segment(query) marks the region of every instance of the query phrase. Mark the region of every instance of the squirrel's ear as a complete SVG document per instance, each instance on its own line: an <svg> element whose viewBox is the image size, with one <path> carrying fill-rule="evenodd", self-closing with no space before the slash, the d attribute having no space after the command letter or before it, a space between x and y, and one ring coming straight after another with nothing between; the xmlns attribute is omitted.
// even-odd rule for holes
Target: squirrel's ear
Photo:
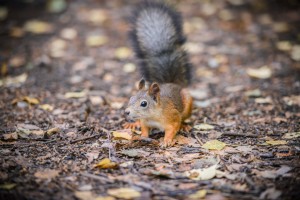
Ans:
<svg viewBox="0 0 300 200"><path fill-rule="evenodd" d="M139 82L138 85L138 89L141 90L145 88L145 79L142 78Z"/></svg>
<svg viewBox="0 0 300 200"><path fill-rule="evenodd" d="M157 101L159 98L160 87L159 87L158 83L154 83L156 82L152 83L149 89L149 95L152 96L155 101Z"/></svg>

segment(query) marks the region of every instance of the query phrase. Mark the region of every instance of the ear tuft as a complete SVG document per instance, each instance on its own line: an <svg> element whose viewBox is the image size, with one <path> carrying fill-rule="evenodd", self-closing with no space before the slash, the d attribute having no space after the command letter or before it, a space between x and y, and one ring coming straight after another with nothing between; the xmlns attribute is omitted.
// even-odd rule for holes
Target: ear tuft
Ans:
<svg viewBox="0 0 300 200"><path fill-rule="evenodd" d="M142 78L139 82L138 85L138 89L141 90L145 88L145 79Z"/></svg>
<svg viewBox="0 0 300 200"><path fill-rule="evenodd" d="M152 83L149 89L149 95L153 97L154 101L155 100L159 99L159 96L160 88L158 83L154 82L155 83Z"/></svg>

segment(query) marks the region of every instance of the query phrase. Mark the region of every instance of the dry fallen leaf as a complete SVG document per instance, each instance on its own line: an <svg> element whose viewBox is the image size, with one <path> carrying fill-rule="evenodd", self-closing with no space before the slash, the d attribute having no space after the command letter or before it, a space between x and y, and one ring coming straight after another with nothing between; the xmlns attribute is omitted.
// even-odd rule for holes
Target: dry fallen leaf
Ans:
<svg viewBox="0 0 300 200"><path fill-rule="evenodd" d="M44 34L53 32L53 26L50 24L49 23L37 20L30 20L29 22L28 20L24 26L24 29L29 32L36 34Z"/></svg>
<svg viewBox="0 0 300 200"><path fill-rule="evenodd" d="M80 92L69 92L65 93L65 98L82 98L87 96L87 92L84 90Z"/></svg>
<svg viewBox="0 0 300 200"><path fill-rule="evenodd" d="M300 45L295 45L292 47L291 54L291 58L296 61L300 61Z"/></svg>
<svg viewBox="0 0 300 200"><path fill-rule="evenodd" d="M106 36L100 35L91 35L87 37L86 40L86 45L92 47L96 47L106 44L108 42L108 38Z"/></svg>
<svg viewBox="0 0 300 200"><path fill-rule="evenodd" d="M115 54L116 58L120 59L124 59L128 58L131 54L132 53L130 49L126 47L120 47L116 49Z"/></svg>
<svg viewBox="0 0 300 200"><path fill-rule="evenodd" d="M57 39L55 39L51 42L49 46L50 56L54 58L60 58L64 56L65 56L67 46L67 42L65 40L59 39L55 38Z"/></svg>
<svg viewBox="0 0 300 200"><path fill-rule="evenodd" d="M60 128L56 127L49 129L46 131L46 133L49 137L50 136L54 134L59 132L60 130Z"/></svg>
<svg viewBox="0 0 300 200"><path fill-rule="evenodd" d="M77 199L78 198L80 200L94 200L95 198L95 194L94 194L90 191L75 191L75 195Z"/></svg>
<svg viewBox="0 0 300 200"><path fill-rule="evenodd" d="M211 150L222 150L226 145L227 144L220 141L216 140L212 140L207 142L201 147Z"/></svg>
<svg viewBox="0 0 300 200"><path fill-rule="evenodd" d="M89 11L88 16L87 16L89 21L98 26L102 23L106 21L108 17L107 14L107 12L103 9L94 9Z"/></svg>
<svg viewBox="0 0 300 200"><path fill-rule="evenodd" d="M60 36L64 39L68 40L72 40L76 38L77 36L77 31L75 29L71 28L65 28L60 32Z"/></svg>
<svg viewBox="0 0 300 200"><path fill-rule="evenodd" d="M129 157L141 157L141 156L138 151L137 149L127 149L129 150L126 149L124 150L123 151L122 149L121 154L125 155Z"/></svg>
<svg viewBox="0 0 300 200"><path fill-rule="evenodd" d="M215 177L216 174L217 164L215 165L210 166L212 167L205 168L195 169L188 171L187 170L184 174L188 177L193 180L209 180Z"/></svg>
<svg viewBox="0 0 300 200"><path fill-rule="evenodd" d="M273 145L284 145L288 143L284 140L270 140L265 142L267 143L267 144L275 146Z"/></svg>
<svg viewBox="0 0 300 200"><path fill-rule="evenodd" d="M110 196L97 196L97 197L92 200L115 200L115 198Z"/></svg>
<svg viewBox="0 0 300 200"><path fill-rule="evenodd" d="M35 172L34 176L39 179L52 179L59 175L60 171L58 170L48 169L45 169Z"/></svg>
<svg viewBox="0 0 300 200"><path fill-rule="evenodd" d="M18 138L18 134L16 132L12 132L14 133L3 134L4 140L17 140Z"/></svg>
<svg viewBox="0 0 300 200"><path fill-rule="evenodd" d="M288 51L292 49L292 44L288 41L280 41L276 43L276 46L279 50L284 51Z"/></svg>
<svg viewBox="0 0 300 200"><path fill-rule="evenodd" d="M133 166L134 162L132 161L129 161L125 162L121 164L120 163L120 167L124 167L125 168Z"/></svg>
<svg viewBox="0 0 300 200"><path fill-rule="evenodd" d="M33 104L34 105L39 104L39 100L36 98L31 97L27 96L24 96L26 97L21 98L29 104Z"/></svg>
<svg viewBox="0 0 300 200"><path fill-rule="evenodd" d="M214 126L207 124L203 123L201 124L196 125L192 128L194 128L198 130L210 130L214 129Z"/></svg>
<svg viewBox="0 0 300 200"><path fill-rule="evenodd" d="M245 95L248 97L260 97L262 94L261 90L257 89L253 90L250 90L245 92Z"/></svg>
<svg viewBox="0 0 300 200"><path fill-rule="evenodd" d="M300 95L297 96L295 95L287 97L283 97L283 101L289 106L296 105L300 106Z"/></svg>
<svg viewBox="0 0 300 200"><path fill-rule="evenodd" d="M197 191L197 192L190 195L189 194L189 199L202 199L206 196L207 192L206 190L201 190Z"/></svg>
<svg viewBox="0 0 300 200"><path fill-rule="evenodd" d="M9 86L19 86L27 80L28 75L25 73L22 74L14 77L10 77L10 76L3 79L1 80L0 78L0 86L4 86L2 85Z"/></svg>
<svg viewBox="0 0 300 200"><path fill-rule="evenodd" d="M113 162L111 162L111 160L107 158L103 158L105 159L102 159L99 163L94 166L95 167L102 169L113 169L117 167L118 166L117 163Z"/></svg>
<svg viewBox="0 0 300 200"><path fill-rule="evenodd" d="M65 10L67 6L67 4L65 0L48 0L47 3L47 11L51 13L59 13Z"/></svg>
<svg viewBox="0 0 300 200"><path fill-rule="evenodd" d="M135 71L136 70L136 66L132 63L126 63L123 67L123 71L127 73L131 73Z"/></svg>
<svg viewBox="0 0 300 200"><path fill-rule="evenodd" d="M265 98L257 98L255 99L255 103L262 104L272 104L273 101L272 101L271 97L267 97Z"/></svg>
<svg viewBox="0 0 300 200"><path fill-rule="evenodd" d="M10 33L9 33L11 37L14 37L18 38L22 37L25 33L23 29L19 27L13 27L10 29Z"/></svg>
<svg viewBox="0 0 300 200"><path fill-rule="evenodd" d="M46 111L51 111L55 108L51 105L47 104L46 104L39 105L40 108Z"/></svg>
<svg viewBox="0 0 300 200"><path fill-rule="evenodd" d="M120 188L116 189L109 189L107 192L108 194L117 198L124 199L130 199L137 198L141 196L140 192L134 189L130 188Z"/></svg>
<svg viewBox="0 0 300 200"><path fill-rule="evenodd" d="M132 131L129 129L124 129L122 130L114 131L112 134L115 140L116 139L122 139L131 140L133 136Z"/></svg>
<svg viewBox="0 0 300 200"><path fill-rule="evenodd" d="M0 187L0 189L10 190L16 187L18 185L14 183L4 183L6 184L1 184Z"/></svg>
<svg viewBox="0 0 300 200"><path fill-rule="evenodd" d="M250 77L260 79L267 79L271 77L272 73L271 69L269 69L271 68L267 66L263 66L257 69L251 68L249 68L247 69L247 73Z"/></svg>
<svg viewBox="0 0 300 200"><path fill-rule="evenodd" d="M8 9L5 7L0 7L0 21L1 21L5 19L6 19L8 13Z"/></svg>
<svg viewBox="0 0 300 200"><path fill-rule="evenodd" d="M291 139L295 138L300 137L300 132L294 132L290 133L285 133L283 137L285 139Z"/></svg>

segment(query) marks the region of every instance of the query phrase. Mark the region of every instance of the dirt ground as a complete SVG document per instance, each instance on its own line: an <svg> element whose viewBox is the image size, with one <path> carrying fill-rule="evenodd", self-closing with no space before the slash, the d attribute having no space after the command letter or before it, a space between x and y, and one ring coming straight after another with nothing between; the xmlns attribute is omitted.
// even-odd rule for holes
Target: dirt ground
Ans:
<svg viewBox="0 0 300 200"><path fill-rule="evenodd" d="M126 121L123 113L129 98L135 91L135 83L140 77L137 71L137 62L131 50L127 35L129 29L128 18L138 1L106 0L66 1L58 0L54 5L52 1L0 1L0 170L0 199L98 199L254 199L300 199L300 122L300 4L297 0L279 1L243 0L171 1L182 14L184 19L184 30L188 39L185 47L194 66L194 76L190 90L195 100L192 118L187 122L194 128L189 132L180 132L173 147L162 149L159 145L164 133L154 130L150 138L139 141L129 141L133 133L129 130L123 130L122 126Z"/></svg>

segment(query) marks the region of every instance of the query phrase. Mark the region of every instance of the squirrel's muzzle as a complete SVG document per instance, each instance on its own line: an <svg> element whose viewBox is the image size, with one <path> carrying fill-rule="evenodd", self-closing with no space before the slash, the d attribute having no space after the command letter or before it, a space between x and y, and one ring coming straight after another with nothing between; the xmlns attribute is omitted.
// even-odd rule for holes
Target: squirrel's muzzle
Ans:
<svg viewBox="0 0 300 200"><path fill-rule="evenodd" d="M126 116L130 115L130 111L127 107L127 109L125 109L125 114Z"/></svg>

